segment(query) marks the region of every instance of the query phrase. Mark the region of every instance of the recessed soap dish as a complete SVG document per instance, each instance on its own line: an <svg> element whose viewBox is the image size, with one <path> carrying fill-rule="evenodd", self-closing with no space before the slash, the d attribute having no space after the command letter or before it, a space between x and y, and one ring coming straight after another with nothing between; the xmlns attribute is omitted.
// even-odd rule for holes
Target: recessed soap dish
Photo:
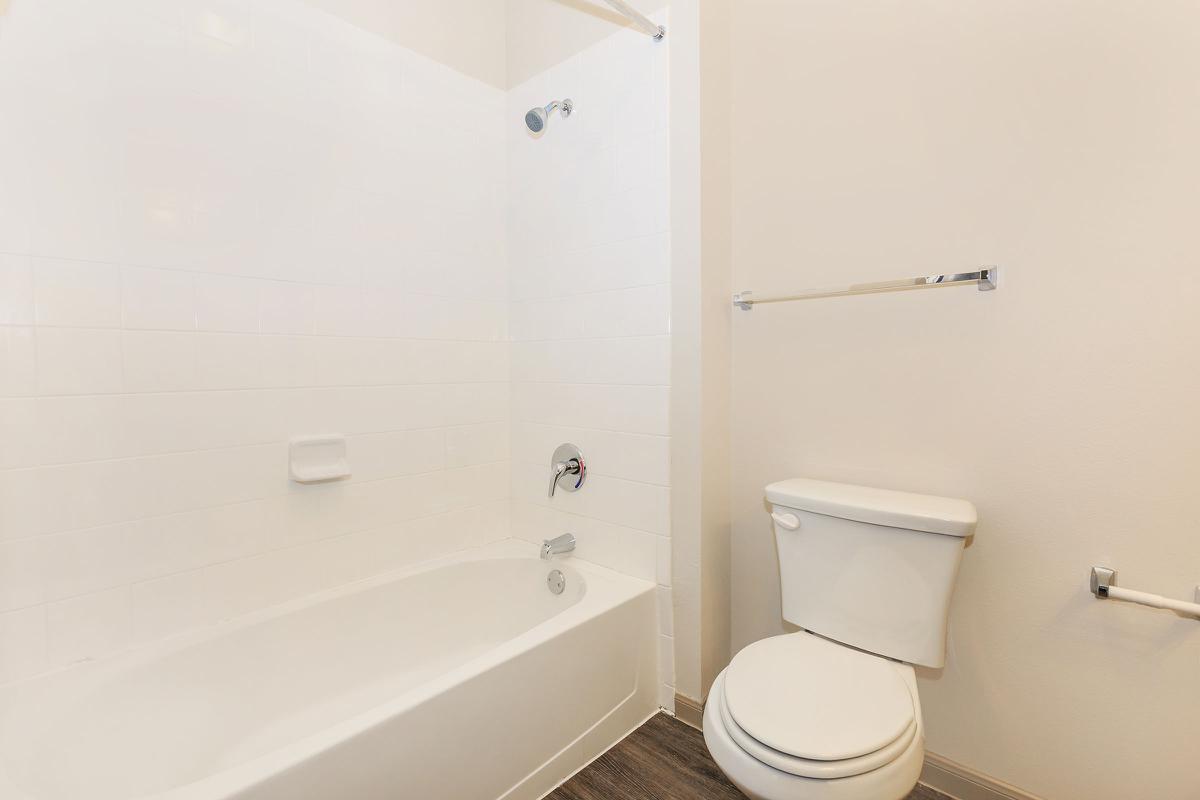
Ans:
<svg viewBox="0 0 1200 800"><path fill-rule="evenodd" d="M338 435L295 437L289 443L289 477L292 481L303 484L321 483L347 478L352 474L348 463L345 437Z"/></svg>

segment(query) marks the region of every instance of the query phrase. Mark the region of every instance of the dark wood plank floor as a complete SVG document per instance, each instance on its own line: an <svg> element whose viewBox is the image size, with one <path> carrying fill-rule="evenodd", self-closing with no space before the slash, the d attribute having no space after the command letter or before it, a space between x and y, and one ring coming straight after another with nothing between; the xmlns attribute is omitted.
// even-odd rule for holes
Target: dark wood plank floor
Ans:
<svg viewBox="0 0 1200 800"><path fill-rule="evenodd" d="M744 796L726 780L709 755L700 732L665 714L659 714L651 719L550 795L546 800L745 800ZM946 796L919 785L907 800L948 800Z"/></svg>

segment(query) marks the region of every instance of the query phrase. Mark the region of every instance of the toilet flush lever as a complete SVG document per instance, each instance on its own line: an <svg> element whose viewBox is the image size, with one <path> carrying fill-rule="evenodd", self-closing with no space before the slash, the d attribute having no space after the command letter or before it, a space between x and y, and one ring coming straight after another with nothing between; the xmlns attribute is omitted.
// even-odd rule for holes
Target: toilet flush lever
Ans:
<svg viewBox="0 0 1200 800"><path fill-rule="evenodd" d="M581 451L577 446L567 443L559 446L555 451L550 462L551 476L548 491L548 497L554 498L557 487L573 492L578 490L584 483L586 476L586 465Z"/></svg>
<svg viewBox="0 0 1200 800"><path fill-rule="evenodd" d="M796 514L787 513L773 512L771 516L775 523L780 527L786 530L792 531L800 529L800 520Z"/></svg>

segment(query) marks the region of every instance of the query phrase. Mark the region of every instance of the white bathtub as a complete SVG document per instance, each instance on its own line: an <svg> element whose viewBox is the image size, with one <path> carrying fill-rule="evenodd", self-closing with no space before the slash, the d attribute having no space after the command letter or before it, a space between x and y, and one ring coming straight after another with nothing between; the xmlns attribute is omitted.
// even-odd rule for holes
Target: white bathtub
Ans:
<svg viewBox="0 0 1200 800"><path fill-rule="evenodd" d="M656 711L656 620L653 585L570 559L546 564L527 543L506 542L306 600L118 658L77 667L0 690L0 797L4 800L376 800L513 800L539 797ZM545 581L552 568L566 573L566 591L554 596Z"/></svg>

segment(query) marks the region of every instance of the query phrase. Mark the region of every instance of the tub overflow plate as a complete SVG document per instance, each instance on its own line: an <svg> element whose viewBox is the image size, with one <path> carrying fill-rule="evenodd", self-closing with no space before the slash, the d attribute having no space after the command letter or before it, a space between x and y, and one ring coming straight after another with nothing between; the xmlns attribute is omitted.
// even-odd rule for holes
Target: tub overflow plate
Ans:
<svg viewBox="0 0 1200 800"><path fill-rule="evenodd" d="M565 589L565 576L562 571L555 569L550 572L547 578L547 585L552 594L558 595L562 594Z"/></svg>

